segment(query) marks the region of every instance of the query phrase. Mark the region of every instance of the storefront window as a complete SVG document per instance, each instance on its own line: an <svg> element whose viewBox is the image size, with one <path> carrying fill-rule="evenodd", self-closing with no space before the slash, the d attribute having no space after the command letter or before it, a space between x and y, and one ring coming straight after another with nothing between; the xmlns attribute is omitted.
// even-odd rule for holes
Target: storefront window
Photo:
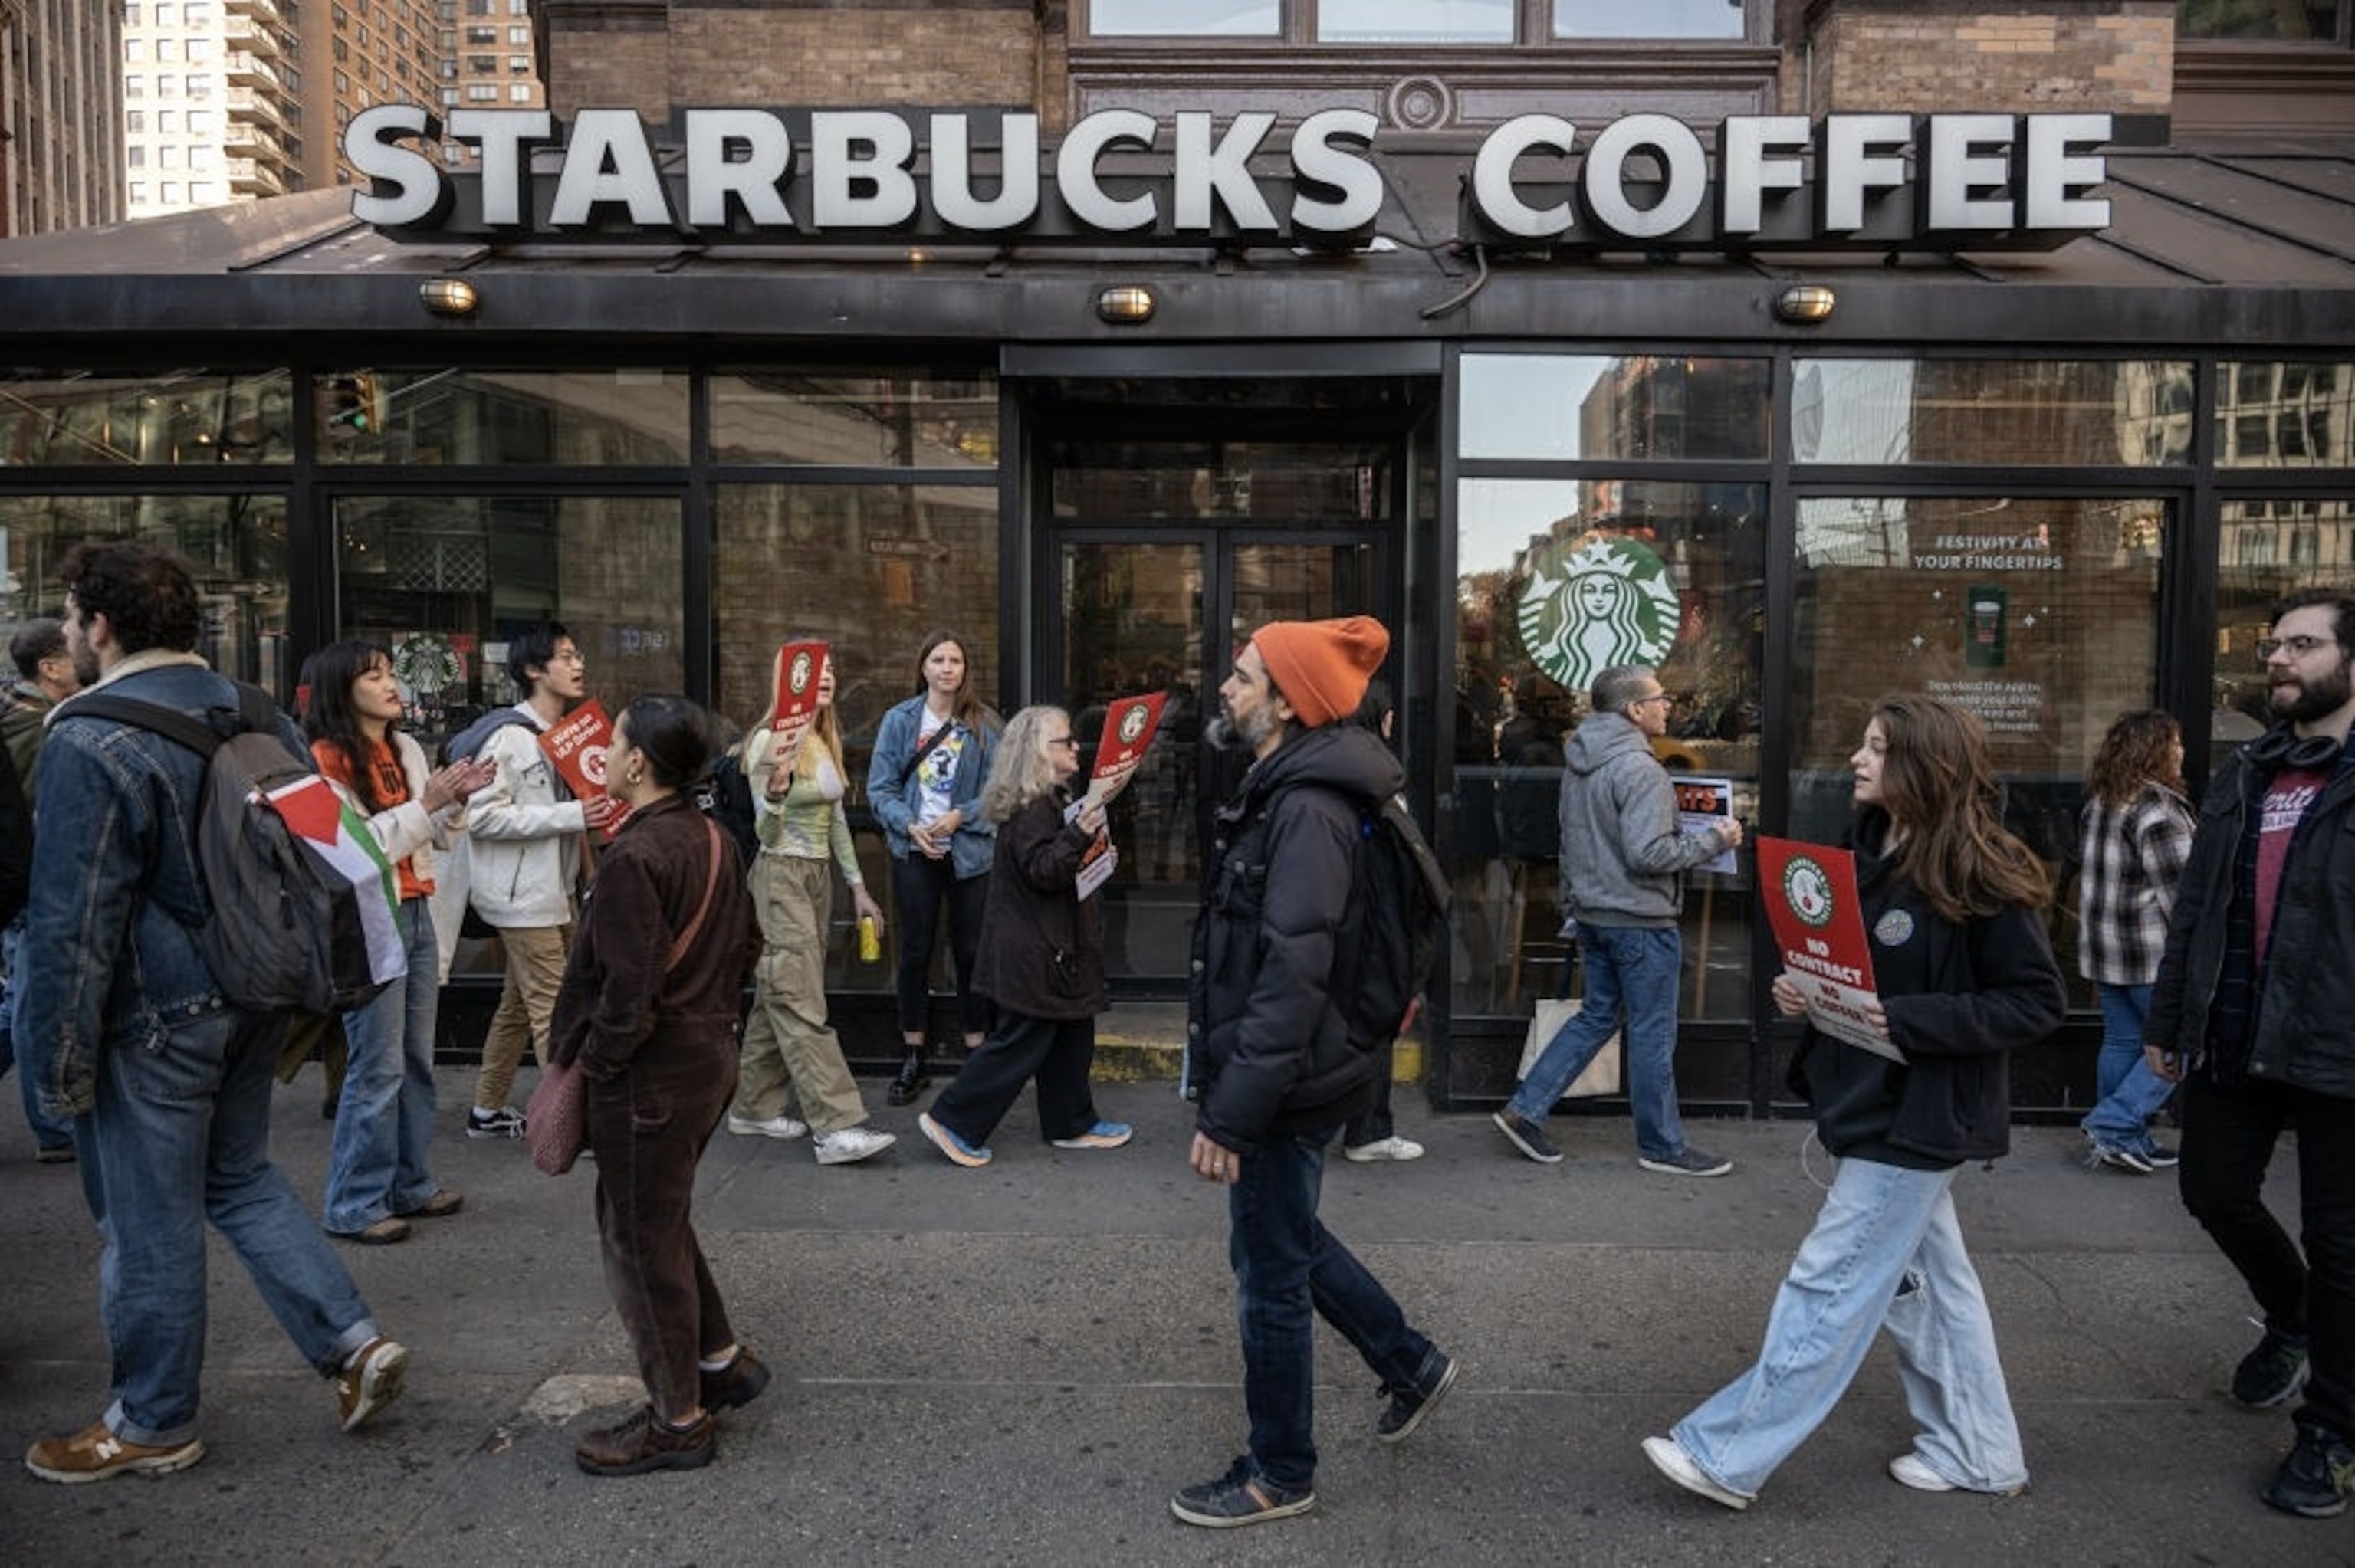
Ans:
<svg viewBox="0 0 2355 1568"><path fill-rule="evenodd" d="M1554 0L1554 37L1563 38L1627 37L1643 38L1741 39L1744 35L1745 19L1742 0L1643 0L1643 4L1631 4L1626 0Z"/></svg>
<svg viewBox="0 0 2355 1568"><path fill-rule="evenodd" d="M1624 356L1466 355L1462 366L1461 451L1468 459L1639 461L1666 460L1764 460L1768 454L1772 402L1770 364L1766 360L1639 355Z"/></svg>
<svg viewBox="0 0 2355 1568"><path fill-rule="evenodd" d="M261 685L285 702L293 695L293 672L287 669L286 503L283 495L246 493L41 496L0 495L0 551L5 551L6 618L11 623L60 613L63 596L57 571L66 551L83 541L136 539L171 548L186 558L195 575L204 610L197 652L221 672Z"/></svg>
<svg viewBox="0 0 2355 1568"><path fill-rule="evenodd" d="M1794 457L1800 463L1853 465L1927 464L2051 464L2172 466L2190 461L2194 407L2192 368L2189 362L1853 359L1800 359L1795 368L1792 416Z"/></svg>
<svg viewBox="0 0 2355 1568"><path fill-rule="evenodd" d="M2225 362L2217 366L2216 459L2219 466L2243 468L2310 468L2355 466L2355 362Z"/></svg>
<svg viewBox="0 0 2355 1568"><path fill-rule="evenodd" d="M0 377L0 466L178 466L288 461L293 457L293 378L287 371L233 372L186 370L135 376Z"/></svg>
<svg viewBox="0 0 2355 1568"><path fill-rule="evenodd" d="M1380 44L1408 43L1511 43L1515 37L1517 0L1317 0L1316 33L1319 42Z"/></svg>
<svg viewBox="0 0 2355 1568"><path fill-rule="evenodd" d="M2349 0L2269 0L2266 4L2247 0L2179 0L2177 29L2179 39L2222 39L2304 42L2348 42L2350 12L2355 10Z"/></svg>
<svg viewBox="0 0 2355 1568"><path fill-rule="evenodd" d="M2288 593L2309 587L2343 585L2355 580L2355 499L2341 495L2225 502L2220 509L2220 519L2210 770L2237 746L2262 734L2271 723L2264 666L2255 651L2256 641L2268 633L2270 605Z"/></svg>
<svg viewBox="0 0 2355 1568"><path fill-rule="evenodd" d="M1454 1004L1458 1014L1518 1014L1567 981L1570 952L1561 936L1555 808L1563 766L1561 745L1589 712L1588 690L1602 669L1628 662L1654 665L1675 706L1656 752L1672 775L1727 792L1744 822L1756 821L1766 493L1764 485L1617 479L1471 480L1460 483L1452 868L1457 883ZM1681 1015L1689 1020L1747 1018L1750 1007L1747 871L1688 874Z"/></svg>
<svg viewBox="0 0 2355 1568"><path fill-rule="evenodd" d="M885 374L803 374L771 372L713 376L710 385L713 457L718 463L990 470L998 462L997 389L994 376L910 370Z"/></svg>
<svg viewBox="0 0 2355 1568"><path fill-rule="evenodd" d="M882 840L867 808L865 783L878 726L889 707L915 692L917 652L929 631L943 628L962 637L976 691L1004 715L1018 705L998 666L998 519L995 486L726 484L716 490L713 596L719 673L714 706L732 726L757 724L772 700L775 649L792 636L814 637L828 642L837 687L837 710L847 756L848 805L869 887L888 906L890 880ZM885 965L855 963L847 901L837 900L835 938L829 942L829 986L885 991L891 982Z"/></svg>
<svg viewBox="0 0 2355 1568"><path fill-rule="evenodd" d="M2075 977L2073 871L2083 775L2107 727L2120 713L2153 705L2158 655L2158 583L2169 508L2155 498L1807 497L1799 502L1793 637L1791 837L1836 842L1849 821L1852 755L1877 697L1899 690L1921 691L1971 711L1982 720L2006 788L2005 820L2051 866L2055 894L2052 927L2066 974Z"/></svg>
<svg viewBox="0 0 2355 1568"><path fill-rule="evenodd" d="M560 372L354 367L321 375L314 392L320 458L330 464L601 466L684 463L688 443L688 376L682 371L632 369Z"/></svg>
<svg viewBox="0 0 2355 1568"><path fill-rule="evenodd" d="M1215 36L1236 37L1276 37L1283 28L1280 0L1089 0L1089 30L1097 37Z"/></svg>

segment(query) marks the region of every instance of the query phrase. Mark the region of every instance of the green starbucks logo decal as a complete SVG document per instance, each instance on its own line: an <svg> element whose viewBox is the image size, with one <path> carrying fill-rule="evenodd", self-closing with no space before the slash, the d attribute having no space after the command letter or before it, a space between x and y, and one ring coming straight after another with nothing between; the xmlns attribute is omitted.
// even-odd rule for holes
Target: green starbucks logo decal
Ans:
<svg viewBox="0 0 2355 1568"><path fill-rule="evenodd" d="M1517 622L1523 646L1541 673L1564 686L1583 691L1601 671L1620 664L1658 665L1672 648L1680 621L1680 603L1667 565L1649 547L1628 538L1591 538L1577 548L1538 566L1522 593Z"/></svg>
<svg viewBox="0 0 2355 1568"><path fill-rule="evenodd" d="M1803 855L1795 855L1787 862L1783 875L1783 887L1787 906L1808 927L1820 928L1829 924L1835 909L1829 877L1818 862Z"/></svg>

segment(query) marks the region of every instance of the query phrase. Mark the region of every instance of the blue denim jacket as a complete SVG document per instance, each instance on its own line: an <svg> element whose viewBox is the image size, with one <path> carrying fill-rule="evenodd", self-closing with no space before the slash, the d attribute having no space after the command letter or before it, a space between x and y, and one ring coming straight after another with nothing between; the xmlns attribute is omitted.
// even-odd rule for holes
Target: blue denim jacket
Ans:
<svg viewBox="0 0 2355 1568"><path fill-rule="evenodd" d="M27 906L15 1034L20 1065L50 1115L80 1114L93 1107L98 1053L111 1049L149 1049L172 1032L229 1006L196 946L191 929L213 916L196 863L194 831L206 763L197 754L153 732L107 718L71 718L69 702L51 723L38 758L39 800L32 898ZM102 690L188 712L237 705L233 684L199 662L140 669L104 683ZM308 758L293 724L281 718L281 734L296 756Z"/></svg>
<svg viewBox="0 0 2355 1568"><path fill-rule="evenodd" d="M920 693L891 707L881 720L871 756L868 785L868 804L885 830L888 849L894 859L905 861L913 851L908 831L921 804L922 783L911 774L902 779L918 743L924 696ZM997 736L996 726L986 717L975 732L979 741L974 756L960 764L951 786L952 805L963 810L961 824L952 836L950 859L954 874L960 881L986 874L993 867L996 829L981 820L976 803L994 758Z"/></svg>

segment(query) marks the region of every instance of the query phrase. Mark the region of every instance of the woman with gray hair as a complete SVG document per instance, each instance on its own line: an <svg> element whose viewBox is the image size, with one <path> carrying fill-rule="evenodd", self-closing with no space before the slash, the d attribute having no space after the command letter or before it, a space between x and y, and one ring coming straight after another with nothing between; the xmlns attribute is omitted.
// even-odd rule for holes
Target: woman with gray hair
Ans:
<svg viewBox="0 0 2355 1568"><path fill-rule="evenodd" d="M1019 711L1007 726L978 807L984 821L996 827L996 848L974 977L975 990L996 1004L996 1026L918 1123L924 1134L953 1163L976 1169L993 1159L986 1141L1028 1081L1036 1081L1040 1135L1060 1150L1120 1148L1133 1136L1130 1127L1097 1118L1088 1082L1094 1047L1094 1017L1105 1007L1100 905L1077 894L1079 872L1105 821L1103 802L1088 797L1074 803L1069 787L1080 766L1070 715L1058 707L1032 706Z"/></svg>

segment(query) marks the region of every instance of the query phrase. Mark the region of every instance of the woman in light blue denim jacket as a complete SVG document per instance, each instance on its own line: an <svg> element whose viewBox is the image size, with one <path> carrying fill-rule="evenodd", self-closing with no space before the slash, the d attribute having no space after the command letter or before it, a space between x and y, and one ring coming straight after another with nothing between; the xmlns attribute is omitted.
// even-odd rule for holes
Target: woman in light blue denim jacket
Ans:
<svg viewBox="0 0 2355 1568"><path fill-rule="evenodd" d="M911 1104L926 1085L922 1052L929 1004L929 974L941 907L946 902L956 977L960 1026L967 1050L982 1043L989 1025L988 1006L971 983L994 849L994 832L975 809L996 747L1000 721L974 694L963 642L947 631L933 631L919 651L916 693L887 712L879 726L868 779L868 801L884 829L890 855L898 949L897 1009L906 1055L886 1097L894 1107Z"/></svg>

